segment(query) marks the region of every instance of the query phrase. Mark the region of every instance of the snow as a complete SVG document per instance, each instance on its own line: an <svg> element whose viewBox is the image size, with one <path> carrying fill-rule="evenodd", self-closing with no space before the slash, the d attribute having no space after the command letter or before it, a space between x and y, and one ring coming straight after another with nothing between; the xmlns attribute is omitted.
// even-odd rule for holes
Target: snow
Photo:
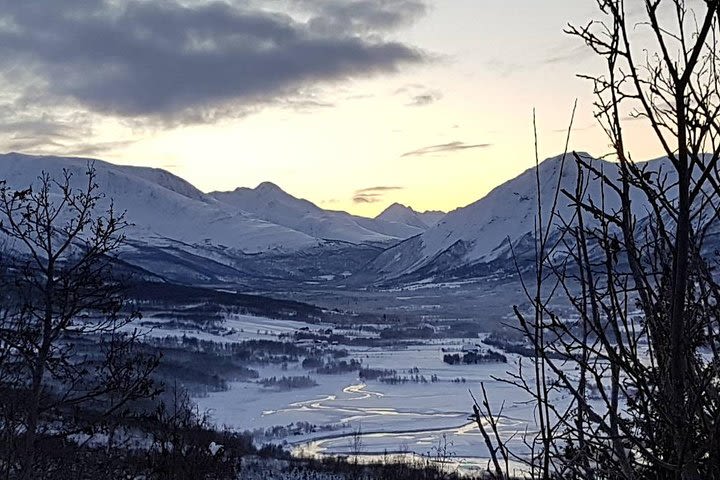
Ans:
<svg viewBox="0 0 720 480"><path fill-rule="evenodd" d="M97 182L101 191L106 197L100 206L106 208L112 198L117 212L126 211L127 218L132 222L126 233L131 239L153 243L165 238L192 244L210 242L223 245L247 253L257 253L275 249L293 251L318 246L321 241L304 233L254 218L243 212L231 209L196 189L181 179L161 170L138 167L114 165L96 159ZM89 159L22 155L12 153L0 155L0 178L7 180L9 186L19 189L38 184L38 177L43 170L56 179L60 179L64 168L73 174L73 185L82 188Z"/></svg>
<svg viewBox="0 0 720 480"><path fill-rule="evenodd" d="M441 360L446 351L460 352L463 346L475 345L479 338L433 339L418 345L398 347L344 347L352 358L359 360L367 368L395 370L398 376L423 375L429 383L389 384L374 380L362 381L355 372L336 375L319 375L294 363L283 366L250 366L259 371L260 377L310 375L318 385L310 388L286 391L269 390L256 382L233 382L228 391L214 392L195 400L201 410L208 411L215 424L237 430L256 430L305 422L327 428L311 433L296 433L276 441L290 446L296 454L314 456L352 454L353 432L362 431L361 454L369 459L380 457L385 451L406 456L430 454L444 438L448 441L448 450L456 467L466 471L484 467L489 456L481 435L471 418L473 393L477 396L485 385L494 412L504 409L499 431L518 453L526 452L522 434L535 428L532 404L527 396L517 388L498 379L507 378L507 371L516 372L521 358L508 353L509 364L449 365ZM222 342L237 342L253 338L270 339L308 327L314 330L323 326L288 320L276 320L248 315L229 315L223 326L232 333L215 334L187 331L174 333ZM569 402L567 396L554 393L553 404L561 408ZM151 335L164 336L172 332L156 328ZM437 377L437 382L431 382L432 375ZM532 376L531 368L524 371Z"/></svg>
<svg viewBox="0 0 720 480"><path fill-rule="evenodd" d="M219 343L237 343L247 340L260 339L277 341L279 335L286 334L292 334L302 328L312 326L304 322L289 320L272 319L258 316L239 314L227 314L222 325L227 332L220 334L211 333L197 329L179 329L174 326L165 328L164 323L172 324L172 319L166 318L162 319L152 318L153 328L142 328L141 333L150 337L162 338L169 336L186 336ZM321 328L323 324L314 324L312 328ZM136 327L128 324L127 330L131 331Z"/></svg>
<svg viewBox="0 0 720 480"><path fill-rule="evenodd" d="M186 181L161 169L115 165L97 160L95 164L101 191L107 196L101 206L106 207L112 197L117 211L126 211L128 220L132 222L126 233L135 248L156 247L179 250L235 268L235 261L242 254L296 254L331 247L333 242L393 244L366 266L364 272L386 279L397 278L427 266L438 266L442 271L457 266L506 258L510 255L508 240L515 246L532 240L537 206L535 168L529 169L517 177L497 187L482 199L447 214L440 212L419 212L399 204L393 204L374 219L354 216L344 212L324 210L310 202L290 195L274 184L265 182L254 188L239 188L230 192L203 193ZM37 177L43 170L58 178L64 168L72 172L77 186L83 181L88 159L35 156L12 153L0 156L0 179L6 179L11 187L24 188L37 182ZM561 156L543 161L539 166L541 185L540 197L544 212L550 212L557 186L574 191L577 175L574 159L567 157L561 173ZM612 178L617 177L617 164L596 159L594 163ZM588 195L597 201L601 197L599 182L590 174ZM557 210L566 218L573 212L569 200L560 194ZM638 216L643 216L646 202L634 194L633 204ZM618 206L617 196L607 190L605 199L608 210ZM667 165L667 159L648 162L654 172ZM153 258L140 256L142 265L153 271ZM315 280L329 281L331 272L322 272ZM349 271L341 275L347 277L357 273Z"/></svg>
<svg viewBox="0 0 720 480"><path fill-rule="evenodd" d="M63 169L72 173L72 184L78 188L84 187L88 162L94 162L99 190L105 197L98 207L106 210L112 198L116 212L126 212L126 218L133 224L124 232L135 245L163 246L181 246L185 249L211 246L220 247L231 252L250 254L265 253L294 253L326 245L328 240L351 242L358 244L367 242L378 243L396 242L421 233L422 229L403 224L354 216L344 212L326 211L305 200L298 199L284 192L276 185L266 182L253 189L238 189L233 192L205 194L186 181L162 169L119 165L92 159L28 155L11 153L0 155L0 176L11 188L24 189L31 185L38 186L38 177L44 170L54 179L62 179Z"/></svg>
<svg viewBox="0 0 720 480"><path fill-rule="evenodd" d="M446 214L440 211L434 211L416 212L413 208L397 203L393 203L377 216L376 219L405 224L426 230L432 226L436 225Z"/></svg>
<svg viewBox="0 0 720 480"><path fill-rule="evenodd" d="M519 357L509 354L509 364L449 365L442 361L443 349L459 349L470 339L447 339L407 348L349 348L350 357L360 359L367 368L396 370L399 376L409 375L408 370L415 368L429 380L432 375L438 375L437 383L409 383L392 385L376 381L363 382L354 374L332 375L312 375L318 385L312 388L287 392L270 392L253 383L234 383L229 391L213 393L197 400L201 409L209 409L216 423L240 430L263 428L300 422L336 426L336 430L293 436L286 439L294 448L296 454L315 456L327 454L350 455L353 434L359 429L362 433L362 455L381 455L385 452L405 452L419 455L428 454L445 435L453 458L467 468L484 466L488 456L481 434L469 417L472 411L471 392L479 395L481 382L486 386L493 410L497 412L504 403L504 415L500 428L502 436L508 439L520 432L511 442L516 450L523 453L522 432L534 427L533 407L526 396L516 388L495 378L505 378L507 371L515 371ZM308 372L295 365L290 365L283 375L302 375ZM278 373L261 371L261 377ZM555 404L562 405L566 400L559 397ZM463 377L466 382L452 382Z"/></svg>
<svg viewBox="0 0 720 480"><path fill-rule="evenodd" d="M263 182L254 189L241 187L229 192L214 192L210 194L215 200L241 211L248 212L257 218L301 232L316 238L354 243L375 242L386 242L404 239L422 232L424 228L408 225L402 223L354 216L345 212L324 210L309 201L297 198L285 192L278 186L269 182Z"/></svg>
<svg viewBox="0 0 720 480"><path fill-rule="evenodd" d="M497 187L481 199L465 207L454 210L443 217L438 223L419 236L408 240L386 251L373 262L372 268L390 278L413 272L437 259L440 254L454 249L457 263L487 262L508 254L507 238L514 244L524 238L533 235L537 208L537 200L535 166L511 180ZM577 167L572 156L568 155L563 164L561 155L544 161L538 166L541 182L540 197L546 224L548 215L555 198L557 186L574 193L577 179ZM589 182L586 194L599 204L601 196L600 182L591 174L585 174ZM618 178L618 164L603 160L592 160L595 166L603 170L610 179ZM557 204L559 214L564 218L571 218L574 209L566 197L560 194ZM639 217L644 216L646 203L637 191L633 191L633 207ZM617 208L619 204L618 196L606 188L605 199L607 209ZM657 171L667 163L666 158L648 162L652 171Z"/></svg>

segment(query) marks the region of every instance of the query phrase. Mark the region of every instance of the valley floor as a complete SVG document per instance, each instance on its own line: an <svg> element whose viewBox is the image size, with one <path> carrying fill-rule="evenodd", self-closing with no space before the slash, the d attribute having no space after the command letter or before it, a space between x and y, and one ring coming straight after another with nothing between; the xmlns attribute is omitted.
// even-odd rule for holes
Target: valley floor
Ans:
<svg viewBox="0 0 720 480"><path fill-rule="evenodd" d="M240 431L270 431L277 426L287 426L270 440L291 450L296 456L319 458L326 456L363 457L365 462L385 459L442 458L459 471L467 473L485 472L489 456L477 427L469 417L472 411L472 393L479 394L484 383L495 412L504 406L501 430L505 438L515 437L511 443L519 452L523 449L521 433L532 426L532 408L514 387L497 379L506 377L506 371L517 369L518 356L508 355L508 362L471 365L450 365L443 362L444 352L460 352L464 345L481 342L478 338L449 338L425 341L418 345L391 347L346 347L350 357L361 361L364 368L395 371L396 382L360 379L357 372L331 375L310 374L317 385L309 388L281 391L269 389L256 382L233 382L227 391L213 392L195 399L201 409L208 410L217 425ZM242 336L259 331L262 339L281 334L291 327L299 327L299 322L278 322L249 317L232 319L236 328L244 324ZM308 371L297 365L259 367L260 377L306 375ZM309 430L295 427L302 424L317 426Z"/></svg>

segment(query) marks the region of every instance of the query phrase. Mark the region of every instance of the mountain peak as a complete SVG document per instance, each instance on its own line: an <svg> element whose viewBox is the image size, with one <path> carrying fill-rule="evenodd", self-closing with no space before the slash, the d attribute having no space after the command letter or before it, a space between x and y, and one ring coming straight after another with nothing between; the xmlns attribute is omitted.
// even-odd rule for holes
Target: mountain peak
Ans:
<svg viewBox="0 0 720 480"><path fill-rule="evenodd" d="M426 230L430 225L420 214L410 207L396 202L392 204L376 217L375 219L403 224L424 230Z"/></svg>
<svg viewBox="0 0 720 480"><path fill-rule="evenodd" d="M412 207L406 206L398 202L394 202L383 211L378 217L385 214L392 212L409 212L416 213Z"/></svg>
<svg viewBox="0 0 720 480"><path fill-rule="evenodd" d="M401 223L426 230L435 225L445 216L445 212L433 210L428 210L423 212L415 211L412 207L396 202L389 206L375 218L382 220Z"/></svg>
<svg viewBox="0 0 720 480"><path fill-rule="evenodd" d="M540 161L539 164L541 169L551 168L561 164L564 160L565 166L574 166L576 161L573 151L568 151L568 152L549 157ZM595 159L588 152L578 151L577 154L581 159L590 160ZM532 166L531 169L536 167Z"/></svg>
<svg viewBox="0 0 720 480"><path fill-rule="evenodd" d="M263 192L283 192L284 194L284 190L276 184L269 181L264 181L259 184L255 189L256 191Z"/></svg>

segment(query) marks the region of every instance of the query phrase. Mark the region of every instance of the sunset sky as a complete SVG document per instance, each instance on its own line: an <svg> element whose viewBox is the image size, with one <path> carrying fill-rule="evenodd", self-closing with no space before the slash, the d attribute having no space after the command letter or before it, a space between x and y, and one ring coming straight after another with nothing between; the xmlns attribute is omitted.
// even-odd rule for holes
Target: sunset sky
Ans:
<svg viewBox="0 0 720 480"><path fill-rule="evenodd" d="M571 147L600 155L608 150L606 139L592 117L591 85L574 74L599 72L602 66L579 41L562 33L568 22L584 23L597 15L594 0L230 0L224 3L201 0L0 0L0 150L90 156L118 163L161 167L181 176L203 190L227 190L271 180L290 193L329 208L373 216L395 200L418 209L453 209L478 199L495 186L529 168L533 162L532 109L537 109L541 157L561 153L574 99L579 101ZM659 150L640 132L631 148L636 159L658 156Z"/></svg>

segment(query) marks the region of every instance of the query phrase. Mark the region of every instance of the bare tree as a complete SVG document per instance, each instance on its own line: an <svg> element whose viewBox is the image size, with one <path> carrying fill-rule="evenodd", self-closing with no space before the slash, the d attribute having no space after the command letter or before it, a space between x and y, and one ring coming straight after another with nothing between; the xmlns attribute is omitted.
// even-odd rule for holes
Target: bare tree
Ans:
<svg viewBox="0 0 720 480"><path fill-rule="evenodd" d="M353 459L354 464L357 465L363 448L363 439L362 426L360 425L352 431L350 438L350 452Z"/></svg>
<svg viewBox="0 0 720 480"><path fill-rule="evenodd" d="M146 427L149 433L150 445L147 451L148 461L154 478L172 480L192 480L204 478L237 478L237 452L232 453L235 439L213 429L208 412L201 412L184 390L174 385L166 399L159 402L156 408L146 419ZM226 449L230 451L231 455L225 455Z"/></svg>
<svg viewBox="0 0 720 480"><path fill-rule="evenodd" d="M585 77L594 83L596 115L612 143L611 164L576 153L562 158L559 169L573 172L573 187L562 183L560 173L551 205L544 204L538 193L534 281L524 283L532 311L515 308L519 329L534 351L531 372L521 370L508 380L530 395L536 405L537 430L529 436L530 455L509 455L525 464L532 478L683 479L720 478L720 286L715 270L720 259L711 246L718 233L720 208L720 88L717 47L720 17L720 1L644 0L640 19L630 19L623 0L596 0L603 18L581 27L570 26L567 32L582 39L606 64L605 74ZM633 119L647 126L668 159L650 163L634 162L626 126ZM476 404L475 417L479 424L492 426L493 412ZM508 476L497 457L493 468L496 478ZM504 446L506 440L485 436L487 441ZM542 180L537 168L538 192ZM571 305L563 314L559 305Z"/></svg>
<svg viewBox="0 0 720 480"><path fill-rule="evenodd" d="M33 479L37 445L41 435L64 436L79 432L93 433L101 426L103 418L118 414L129 402L156 394L150 376L157 363L157 358L140 355L137 351L137 334L125 328L138 314L124 310L123 286L113 274L112 267L115 254L124 240L123 231L127 224L123 214L116 214L111 201L105 212L100 212L103 197L96 182L96 168L89 164L83 181L76 182L67 170L58 180L43 172L34 185L25 190L15 190L3 182L0 186L0 229L7 243L5 260L8 266L4 280L8 286L0 329L0 343L3 354L1 370L9 378L2 378L4 388L23 398L18 413L22 436L17 453L20 466L20 478Z"/></svg>

